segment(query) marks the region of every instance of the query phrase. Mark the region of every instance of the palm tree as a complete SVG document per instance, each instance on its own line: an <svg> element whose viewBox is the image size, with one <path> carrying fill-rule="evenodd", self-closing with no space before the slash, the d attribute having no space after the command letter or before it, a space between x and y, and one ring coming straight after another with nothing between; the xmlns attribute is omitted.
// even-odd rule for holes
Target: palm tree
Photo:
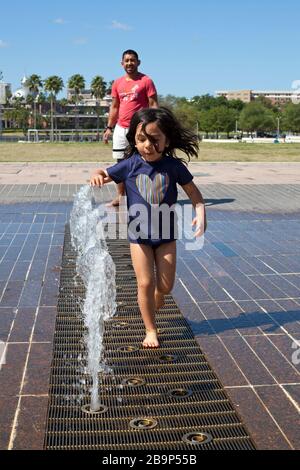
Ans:
<svg viewBox="0 0 300 470"><path fill-rule="evenodd" d="M113 80L109 82L106 89L106 93L110 95L112 90L112 85L113 87L114 80Z"/></svg>
<svg viewBox="0 0 300 470"><path fill-rule="evenodd" d="M33 99L34 97L33 103L34 112L33 110L34 117L34 127L36 130L36 101L35 99L39 92L40 88L42 88L43 84L40 76L36 74L33 74L28 78L27 83L28 87L31 93L33 93Z"/></svg>
<svg viewBox="0 0 300 470"><path fill-rule="evenodd" d="M37 95L36 99L36 103L38 106L38 116L37 114L38 119L37 124L39 128L45 128L45 126L48 122L47 118L44 118L43 115L43 104L44 106L47 101L47 98L45 93L43 92L41 92Z"/></svg>
<svg viewBox="0 0 300 470"><path fill-rule="evenodd" d="M53 143L54 123L54 104L56 101L57 94L61 91L64 87L63 79L61 77L54 75L55 76L50 76L44 80L44 89L50 93L51 107L51 140Z"/></svg>
<svg viewBox="0 0 300 470"><path fill-rule="evenodd" d="M45 104L47 100L46 97L45 93L41 92L37 95L36 100L36 102L39 106L39 114L42 114L42 108L43 104Z"/></svg>
<svg viewBox="0 0 300 470"><path fill-rule="evenodd" d="M69 102L67 98L63 98L57 101L60 105L61 106L66 106L70 103Z"/></svg>
<svg viewBox="0 0 300 470"><path fill-rule="evenodd" d="M107 85L102 76L95 76L92 81L91 83L91 87L92 95L97 99L96 103L97 123L97 135L99 135L99 120L100 108L98 100L102 99L105 95L106 91L106 85Z"/></svg>
<svg viewBox="0 0 300 470"><path fill-rule="evenodd" d="M74 74L76 75L71 76L68 82L68 86L69 90L73 90L74 92L74 100L76 107L76 111L75 109L76 115L78 110L77 106L80 100L80 93L85 87L85 80L83 76L79 74ZM75 126L77 130L78 128L78 119L79 121L78 115L77 117Z"/></svg>
<svg viewBox="0 0 300 470"><path fill-rule="evenodd" d="M36 124L35 115L36 113L32 110L34 109L35 99L33 95L30 94L26 97L25 102L25 106L28 110L29 107L31 110L31 111L29 114L29 118L28 120L30 129L31 128L36 128Z"/></svg>

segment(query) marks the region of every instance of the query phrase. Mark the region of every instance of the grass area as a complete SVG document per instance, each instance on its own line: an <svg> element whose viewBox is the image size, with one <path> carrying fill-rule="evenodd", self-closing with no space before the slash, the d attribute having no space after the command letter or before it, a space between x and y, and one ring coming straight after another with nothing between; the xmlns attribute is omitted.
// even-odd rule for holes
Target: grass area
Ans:
<svg viewBox="0 0 300 470"><path fill-rule="evenodd" d="M85 162L108 161L112 160L112 152L111 145L106 145L102 143L45 143L41 144L27 143L0 143L0 162Z"/></svg>
<svg viewBox="0 0 300 470"><path fill-rule="evenodd" d="M219 161L224 162L229 161L252 162L300 162L300 144L287 144L237 143L201 143L200 148L199 159L203 161Z"/></svg>
<svg viewBox="0 0 300 470"><path fill-rule="evenodd" d="M91 162L112 161L111 146L103 143L60 143L54 144L46 143L42 144L14 143L4 143L0 142L0 162ZM195 159L192 161L221 162L231 161L248 162L300 162L300 144L260 144L230 143L226 144L222 143L202 143L200 147L199 160Z"/></svg>

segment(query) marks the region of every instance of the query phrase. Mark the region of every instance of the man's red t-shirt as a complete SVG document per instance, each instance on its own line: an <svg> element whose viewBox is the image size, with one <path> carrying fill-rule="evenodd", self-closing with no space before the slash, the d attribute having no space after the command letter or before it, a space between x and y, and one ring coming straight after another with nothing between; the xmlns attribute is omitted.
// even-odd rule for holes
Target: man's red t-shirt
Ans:
<svg viewBox="0 0 300 470"><path fill-rule="evenodd" d="M120 102L118 120L117 124L124 128L128 128L132 117L135 112L143 108L149 108L149 103L148 99L152 96L156 94L156 89L152 80L147 76L139 72L136 79L129 79L125 76L114 81L112 88L112 97L118 99Z"/></svg>

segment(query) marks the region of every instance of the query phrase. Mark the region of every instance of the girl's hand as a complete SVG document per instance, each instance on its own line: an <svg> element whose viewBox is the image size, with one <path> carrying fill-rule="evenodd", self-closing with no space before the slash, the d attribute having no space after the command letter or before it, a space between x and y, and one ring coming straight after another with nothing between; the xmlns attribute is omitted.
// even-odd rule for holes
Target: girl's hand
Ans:
<svg viewBox="0 0 300 470"><path fill-rule="evenodd" d="M206 229L206 221L205 208L204 204L197 204L196 207L196 217L193 219L192 224L193 227L196 226L196 230L194 235L195 237L199 237L203 235Z"/></svg>
<svg viewBox="0 0 300 470"><path fill-rule="evenodd" d="M111 179L108 175L106 171L102 169L98 169L100 170L96 170L90 179L90 185L93 186L97 186L101 187L105 184L111 181Z"/></svg>
<svg viewBox="0 0 300 470"><path fill-rule="evenodd" d="M193 181L188 184L181 186L187 195L190 199L196 212L196 216L192 222L192 226L196 226L195 237L199 237L205 233L206 227L206 221L205 204L202 196L199 190Z"/></svg>
<svg viewBox="0 0 300 470"><path fill-rule="evenodd" d="M197 216L193 219L192 224L193 227L196 226L196 230L194 236L195 238L198 237L202 236L204 233L204 218L201 217L201 216Z"/></svg>

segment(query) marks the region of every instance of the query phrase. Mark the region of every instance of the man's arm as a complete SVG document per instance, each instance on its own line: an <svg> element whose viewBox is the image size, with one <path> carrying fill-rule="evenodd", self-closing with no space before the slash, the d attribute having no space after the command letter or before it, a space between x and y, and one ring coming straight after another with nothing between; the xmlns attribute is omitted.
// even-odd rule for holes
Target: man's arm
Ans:
<svg viewBox="0 0 300 470"><path fill-rule="evenodd" d="M157 108L159 107L157 94L156 94L152 95L152 96L148 98L149 106L151 108Z"/></svg>
<svg viewBox="0 0 300 470"><path fill-rule="evenodd" d="M107 126L112 128L116 125L118 118L120 102L118 98L114 97L112 100L112 102L109 113L108 122ZM103 139L106 143L107 142L112 133L112 129L107 128L104 133L103 135Z"/></svg>

